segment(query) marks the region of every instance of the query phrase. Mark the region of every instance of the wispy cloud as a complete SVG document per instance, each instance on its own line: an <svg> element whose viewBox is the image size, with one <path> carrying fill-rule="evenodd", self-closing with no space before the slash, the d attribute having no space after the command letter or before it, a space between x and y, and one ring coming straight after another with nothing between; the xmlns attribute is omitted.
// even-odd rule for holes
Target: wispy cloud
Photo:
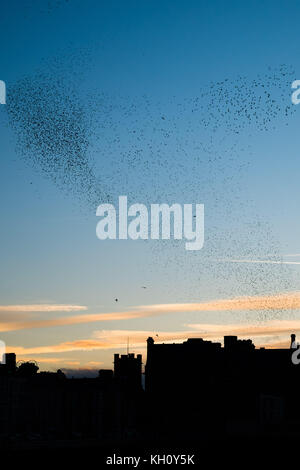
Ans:
<svg viewBox="0 0 300 470"><path fill-rule="evenodd" d="M141 347L145 348L146 344L146 339L150 336L154 336L153 331L141 330L102 330L94 332L93 338L64 342L53 345L30 347L11 346L7 348L7 352L14 352L19 356L33 356L54 353L61 353L79 351L87 351L122 348L127 348L127 342L129 337L129 343L131 347ZM159 332L159 341L166 341L183 340L188 337L195 337L199 336L199 333L195 331L173 331L169 332Z"/></svg>
<svg viewBox="0 0 300 470"><path fill-rule="evenodd" d="M191 311L224 311L247 310L291 310L300 308L300 292L293 292L289 293L263 296L250 296L238 297L227 299L214 300L205 302L179 304L181 303L173 304L161 304L141 307L146 311L165 313Z"/></svg>
<svg viewBox="0 0 300 470"><path fill-rule="evenodd" d="M87 362L85 366L89 368L95 368L100 366L104 364L103 363L102 361L90 361L88 362Z"/></svg>
<svg viewBox="0 0 300 470"><path fill-rule="evenodd" d="M285 254L284 257L300 257L300 253L295 253L293 254Z"/></svg>
<svg viewBox="0 0 300 470"><path fill-rule="evenodd" d="M263 264L267 264L286 265L300 265L300 262L296 261L292 261L274 260L268 260L248 259L220 259L216 261L222 262L233 263ZM297 256L295 255L288 255L291 256Z"/></svg>
<svg viewBox="0 0 300 470"><path fill-rule="evenodd" d="M87 323L111 321L118 321L143 317L150 316L149 312L138 310L126 310L128 311L88 314L63 317L62 316L45 320L28 319L15 321L16 320L8 321L0 321L0 331L3 332L27 329L42 328L74 325Z"/></svg>
<svg viewBox="0 0 300 470"><path fill-rule="evenodd" d="M261 325L245 324L205 324L201 323L195 324L187 324L186 327L197 331L198 335L208 338L213 338L228 335L234 335L242 337L248 337L273 336L300 332L300 320L279 320L275 321L269 321Z"/></svg>
<svg viewBox="0 0 300 470"><path fill-rule="evenodd" d="M7 352L15 352L19 356L37 355L42 354L57 353L61 353L75 351L88 351L100 349L107 349L111 347L104 342L91 339L81 340L69 341L60 343L52 345L32 347L27 348L20 346L13 346L7 347Z"/></svg>
<svg viewBox="0 0 300 470"><path fill-rule="evenodd" d="M185 325L186 329L182 331L160 331L156 334L151 330L98 330L94 332L92 338L64 342L52 345L42 346L38 346L26 348L18 346L12 346L8 348L8 352L14 352L19 356L23 357L62 353L74 351L88 351L110 349L126 349L128 340L131 348L138 349L145 353L146 347L146 340L149 336L153 336L157 342L181 342L189 338L202 338L207 340L222 341L224 336L229 335L236 335L242 338L252 338L258 346L274 347L274 344L283 344L288 347L291 333L300 333L300 320L294 321L271 321L262 325L234 324L191 324Z"/></svg>
<svg viewBox="0 0 300 470"><path fill-rule="evenodd" d="M38 358L38 363L44 364L42 363L50 364L59 365L59 363L63 363L65 364L67 363L67 359L63 357L42 357L42 356ZM28 357L26 355L22 356L23 355L18 355L17 359L19 360L17 361L28 361Z"/></svg>
<svg viewBox="0 0 300 470"><path fill-rule="evenodd" d="M57 304L24 304L22 305L0 305L0 312L61 312L82 311L87 310L86 306L75 305Z"/></svg>
<svg viewBox="0 0 300 470"><path fill-rule="evenodd" d="M300 292L293 292L280 294L263 296L248 296L193 303L182 303L156 304L136 307L124 311L103 313L74 315L72 316L62 316L45 320L27 318L23 320L10 319L0 319L0 332L11 331L26 329L54 327L75 325L80 324L113 321L121 321L175 313L215 311L242 311L263 310L267 311L278 310L291 310L300 309Z"/></svg>

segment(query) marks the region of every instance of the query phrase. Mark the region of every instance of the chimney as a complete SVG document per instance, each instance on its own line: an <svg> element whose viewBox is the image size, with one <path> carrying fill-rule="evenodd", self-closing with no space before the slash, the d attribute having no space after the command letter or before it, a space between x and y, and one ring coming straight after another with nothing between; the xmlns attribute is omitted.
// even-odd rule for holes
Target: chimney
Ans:
<svg viewBox="0 0 300 470"><path fill-rule="evenodd" d="M295 334L291 334L291 340L290 349L297 349L296 339L296 335Z"/></svg>

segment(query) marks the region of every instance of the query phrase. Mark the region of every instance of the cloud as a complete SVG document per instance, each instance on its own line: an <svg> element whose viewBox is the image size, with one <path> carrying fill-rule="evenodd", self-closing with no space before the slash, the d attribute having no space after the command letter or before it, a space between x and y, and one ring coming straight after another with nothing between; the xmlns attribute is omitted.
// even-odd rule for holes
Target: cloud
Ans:
<svg viewBox="0 0 300 470"><path fill-rule="evenodd" d="M65 317L62 316L45 320L36 319L32 319L5 321L0 321L0 332L13 331L25 329L42 328L74 325L87 323L113 321L121 321L175 313L194 312L225 311L242 311L263 310L267 311L278 310L291 310L300 309L300 292L291 292L274 295L258 296L248 296L193 303L183 303L157 304L135 307L125 311L90 314L84 314ZM84 309L85 307L79 307Z"/></svg>
<svg viewBox="0 0 300 470"><path fill-rule="evenodd" d="M134 347L138 346L145 347L147 338L153 335L153 331L119 330L102 330L94 332L93 338L64 342L52 345L31 347L13 346L7 347L7 352L15 352L19 358L19 356L34 356L42 354L57 353L62 353L74 351L87 351L108 349L127 348L127 341L129 336L129 341L130 347ZM196 332L179 331L177 332L163 332L159 334L159 340L162 341L181 340L185 340L188 334L195 337L200 335Z"/></svg>
<svg viewBox="0 0 300 470"><path fill-rule="evenodd" d="M267 260L239 259L219 259L218 261L222 262L235 263L245 263L264 264L269 264L288 265L300 265L300 262L294 261L271 260ZM285 255L288 256L299 256L297 255Z"/></svg>
<svg viewBox="0 0 300 470"><path fill-rule="evenodd" d="M35 320L28 319L16 321L4 321L0 322L0 332L23 330L24 329L45 328L50 327L65 326L95 322L110 321L115 321L138 318L144 316L149 316L148 312L144 312L135 310L130 311L105 313L89 314L80 315L64 317L59 317L46 320Z"/></svg>
<svg viewBox="0 0 300 470"><path fill-rule="evenodd" d="M288 257L300 257L300 254L298 253L294 254L286 254L283 256Z"/></svg>
<svg viewBox="0 0 300 470"><path fill-rule="evenodd" d="M93 368L98 367L104 364L103 363L102 361L90 361L86 363L86 367L90 367Z"/></svg>
<svg viewBox="0 0 300 470"><path fill-rule="evenodd" d="M140 346L145 347L147 338L151 336L155 338L158 341L162 342L166 342L176 340L185 340L189 336L195 337L199 336L198 332L192 331L162 331L157 334L152 331L154 330L98 330L93 333L93 337L107 344L109 344L113 347L118 347L122 348L127 347L127 343L133 347Z"/></svg>
<svg viewBox="0 0 300 470"><path fill-rule="evenodd" d="M28 304L30 305L24 304L26 305L0 305L0 312L61 312L80 311L87 310L86 306L73 305L59 304Z"/></svg>
<svg viewBox="0 0 300 470"><path fill-rule="evenodd" d="M228 299L215 300L206 302L179 304L181 303L173 304L161 304L141 307L146 311L165 313L192 311L220 311L253 310L292 310L300 308L300 292L293 292L291 293L287 293L274 295L260 296L247 296Z"/></svg>
<svg viewBox="0 0 300 470"><path fill-rule="evenodd" d="M197 331L198 335L208 338L214 338L226 335L235 335L241 337L249 337L256 338L262 336L266 337L271 335L272 336L295 333L300 332L300 320L279 320L277 321L270 321L262 325L240 324L188 324L184 326L196 331Z"/></svg>
<svg viewBox="0 0 300 470"><path fill-rule="evenodd" d="M55 364L62 363L60 362L66 363L66 359L62 357L39 357L38 359L38 363ZM20 361L28 361L29 359L26 355L22 356L18 355L17 360ZM7 348L7 352L9 352L9 348ZM12 350L11 352L13 352Z"/></svg>
<svg viewBox="0 0 300 470"><path fill-rule="evenodd" d="M201 338L214 341L222 341L224 335L235 335L241 338L251 338L259 346L265 346L270 347L278 341L284 342L285 345L289 345L290 337L290 333L300 333L300 320L296 321L272 321L263 325L233 324L193 324L185 325L187 329L180 331L161 331L156 334L151 330L98 330L94 332L92 338L65 342L46 346L39 346L26 348L18 346L12 346L6 349L9 352L14 352L19 356L34 356L42 354L61 353L73 351L86 351L115 349L114 350L127 348L127 343L129 338L129 347L135 349L140 349L144 352L146 348L146 341L149 336L153 336L156 342L182 342L189 338Z"/></svg>
<svg viewBox="0 0 300 470"><path fill-rule="evenodd" d="M69 341L51 345L45 346L41 346L25 348L21 346L11 346L6 348L7 352L14 352L18 355L26 356L31 355L47 354L52 353L61 353L73 351L84 351L110 348L110 346L103 342L91 339L84 339L82 340Z"/></svg>
<svg viewBox="0 0 300 470"><path fill-rule="evenodd" d="M80 360L70 358L61 356L61 357L38 356L40 357L34 357L34 358L42 371L48 369L56 371L59 367L62 370L67 371L67 375L76 375L74 367L76 367L77 372L81 374L82 371L95 371L95 369L97 373L103 364L103 361L89 361L82 364ZM29 361L34 359L26 355L22 356L17 356L18 361Z"/></svg>
<svg viewBox="0 0 300 470"><path fill-rule="evenodd" d="M277 342L269 343L267 347L270 349L288 349L290 346L290 342L288 341L281 341Z"/></svg>

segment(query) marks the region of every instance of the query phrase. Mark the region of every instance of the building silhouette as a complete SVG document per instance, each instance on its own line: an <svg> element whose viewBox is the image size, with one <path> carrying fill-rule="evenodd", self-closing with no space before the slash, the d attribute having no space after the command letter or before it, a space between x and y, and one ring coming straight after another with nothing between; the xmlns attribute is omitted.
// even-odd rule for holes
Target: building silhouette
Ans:
<svg viewBox="0 0 300 470"><path fill-rule="evenodd" d="M125 355L114 354L114 377L120 381L125 381L131 387L136 388L141 387L142 367L142 355L138 354L136 358L133 353L129 353Z"/></svg>
<svg viewBox="0 0 300 470"><path fill-rule="evenodd" d="M75 443L77 447L91 441L99 443L134 442L196 442L231 436L268 436L272 435L289 436L298 433L300 428L300 407L298 401L298 391L300 383L300 367L292 363L291 356L295 346L295 335L291 335L291 349L274 349L256 348L251 340L241 340L234 336L224 336L224 346L219 343L193 337L181 343L171 344L155 343L152 337L147 339L147 358L145 368L145 390L142 386L142 356L132 354L114 355L114 370L102 369L97 378L68 379L63 372L39 372L35 362L17 363L15 354L7 354L5 364L0 364L0 447L40 445L55 446L58 442Z"/></svg>
<svg viewBox="0 0 300 470"><path fill-rule="evenodd" d="M258 434L272 432L284 433L299 430L300 418L300 409L297 396L300 383L300 368L293 364L291 357L291 349L256 349L251 340L240 340L235 336L224 336L224 348L220 344L198 338L192 338L180 344L155 344L153 338L147 339L147 361L145 372L146 393L152 410L151 416L155 416L153 430L158 426L165 437L192 438L203 435L212 437L217 434L227 435L233 433ZM292 344L295 340L295 335L292 335Z"/></svg>

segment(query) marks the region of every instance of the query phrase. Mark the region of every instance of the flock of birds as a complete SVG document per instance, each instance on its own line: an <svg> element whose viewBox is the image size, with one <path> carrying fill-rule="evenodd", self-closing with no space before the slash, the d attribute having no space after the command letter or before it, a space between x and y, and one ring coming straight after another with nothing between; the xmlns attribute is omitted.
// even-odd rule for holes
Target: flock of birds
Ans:
<svg viewBox="0 0 300 470"><path fill-rule="evenodd" d="M158 102L146 96L139 97L119 96L93 90L80 90L78 69L83 70L86 58L84 53L72 63L58 59L44 65L43 69L30 76L23 77L10 87L7 102L8 122L16 135L16 151L29 165L89 211L93 211L101 203L114 201L119 194L126 194L134 200L153 203L197 200L201 202L209 201L209 211L216 219L225 220L243 213L250 208L243 198L243 180L251 163L251 138L254 133L271 131L283 122L287 124L295 109L290 103L290 85L295 77L292 67L283 65L252 78L239 76L234 79L212 82L199 91L198 96L179 99L175 96L166 98L164 102ZM261 246L263 250L276 249L276 241L272 241L271 230L259 221L253 213L254 225L239 240L234 232L223 233L217 222L211 221L204 248L192 258L174 241L160 244L147 242L153 253L153 269L175 270L182 283L191 288L190 297L195 297L195 287L204 282L201 268L212 271L215 278L237 277L241 287L252 285L253 291L261 289L261 282L273 285L276 276L279 283L285 278L267 270L269 266L225 266L211 261L227 249L236 250L238 245L245 255ZM173 297L178 294L170 287Z"/></svg>

